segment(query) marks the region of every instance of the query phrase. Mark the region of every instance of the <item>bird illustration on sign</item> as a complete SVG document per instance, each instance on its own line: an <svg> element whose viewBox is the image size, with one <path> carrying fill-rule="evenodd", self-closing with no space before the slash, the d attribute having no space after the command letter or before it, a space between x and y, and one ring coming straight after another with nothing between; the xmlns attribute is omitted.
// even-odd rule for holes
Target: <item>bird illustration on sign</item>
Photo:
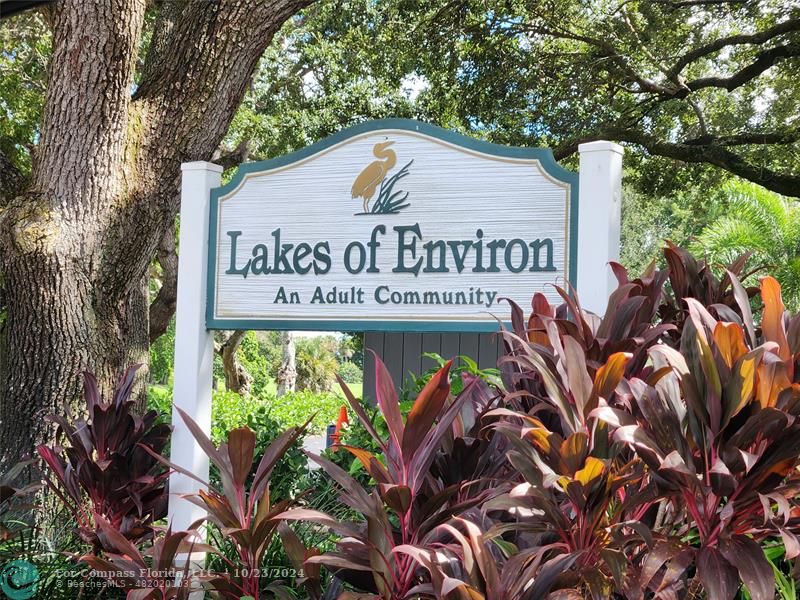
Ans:
<svg viewBox="0 0 800 600"><path fill-rule="evenodd" d="M383 142L377 143L373 146L373 154L377 160L372 162L362 170L353 183L351 191L353 199L361 198L363 202L363 212L355 214L363 215L372 214L396 214L411 204L405 201L410 193L401 191L394 191L395 184L401 179L409 174L409 168L413 161L409 161L406 165L387 179L388 174L398 161L394 150L388 149L396 142L388 140ZM369 206L377 191L378 195L374 202Z"/></svg>

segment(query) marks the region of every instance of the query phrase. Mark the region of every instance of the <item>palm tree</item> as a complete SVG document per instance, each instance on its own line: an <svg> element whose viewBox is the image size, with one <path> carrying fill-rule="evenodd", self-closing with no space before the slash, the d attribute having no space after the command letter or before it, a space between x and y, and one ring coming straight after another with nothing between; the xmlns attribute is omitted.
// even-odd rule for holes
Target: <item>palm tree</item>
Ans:
<svg viewBox="0 0 800 600"><path fill-rule="evenodd" d="M785 303L792 309L800 308L800 204L755 184L735 181L726 185L726 192L729 197L729 212L715 222L706 226L695 241L693 251L705 254L709 261L719 264L727 264L746 251L752 253L750 265L766 267L781 283Z"/></svg>

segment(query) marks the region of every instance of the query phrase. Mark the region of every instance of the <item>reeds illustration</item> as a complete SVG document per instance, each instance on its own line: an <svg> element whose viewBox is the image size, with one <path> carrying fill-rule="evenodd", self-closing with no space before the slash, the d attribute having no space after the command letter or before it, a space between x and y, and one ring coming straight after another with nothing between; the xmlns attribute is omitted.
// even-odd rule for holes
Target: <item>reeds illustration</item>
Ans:
<svg viewBox="0 0 800 600"><path fill-rule="evenodd" d="M376 200L372 205L369 214L397 214L403 209L411 204L404 201L408 198L409 193L401 190L394 191L395 184L401 179L409 174L409 167L413 162L413 158L395 174L381 182L378 196Z"/></svg>

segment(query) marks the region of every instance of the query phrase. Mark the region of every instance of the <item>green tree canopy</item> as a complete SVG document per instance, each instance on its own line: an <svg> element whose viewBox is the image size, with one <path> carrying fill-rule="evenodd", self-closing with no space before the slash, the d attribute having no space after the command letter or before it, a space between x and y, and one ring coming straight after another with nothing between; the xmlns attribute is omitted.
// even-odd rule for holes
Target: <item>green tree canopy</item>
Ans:
<svg viewBox="0 0 800 600"><path fill-rule="evenodd" d="M711 261L720 264L728 264L742 254L751 253L750 265L762 267L777 278L782 285L784 301L795 311L800 305L800 206L793 200L768 191L756 185L732 181L724 189L729 199L726 213L708 224L699 235L693 249L699 253L705 253Z"/></svg>

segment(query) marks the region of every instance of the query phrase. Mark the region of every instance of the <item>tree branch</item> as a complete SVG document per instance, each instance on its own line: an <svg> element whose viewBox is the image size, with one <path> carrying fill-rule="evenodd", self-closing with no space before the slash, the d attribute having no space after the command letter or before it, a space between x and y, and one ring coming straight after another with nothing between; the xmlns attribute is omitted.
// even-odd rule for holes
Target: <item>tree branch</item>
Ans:
<svg viewBox="0 0 800 600"><path fill-rule="evenodd" d="M137 127L131 130L136 139L130 141L138 147L136 172L141 176L105 238L100 283L112 301L125 293L127 288L147 267L167 229L172 227L179 205L180 163L192 160L210 160L225 134L251 82L253 73L263 52L283 23L312 0L220 0L213 2L187 2L175 19L161 53L154 53L143 70L146 74L136 91L131 109Z"/></svg>
<svg viewBox="0 0 800 600"><path fill-rule="evenodd" d="M177 294L178 260L175 239L174 227L165 235L160 244L157 255L157 259L162 269L162 281L160 289L149 307L149 340L151 344L166 332L176 308Z"/></svg>
<svg viewBox="0 0 800 600"><path fill-rule="evenodd" d="M235 167L248 160L250 155L250 144L251 140L248 138L243 138L234 150L218 149L213 158L213 162L222 166L225 170Z"/></svg>
<svg viewBox="0 0 800 600"><path fill-rule="evenodd" d="M685 83L685 89L681 89L675 96L679 98L685 97L690 92L709 87L723 88L730 92L757 77L781 60L788 58L800 56L800 44L787 44L789 45L778 46L759 53L756 60L730 77L722 77L716 76L700 78Z"/></svg>
<svg viewBox="0 0 800 600"><path fill-rule="evenodd" d="M714 138L702 145L697 144L665 142L651 135L638 131L616 127L610 127L599 130L594 134L564 143L554 151L554 156L559 160L574 153L580 143L601 139L609 139L620 142L627 142L641 146L651 154L691 163L710 163L747 180L756 183L772 191L791 197L800 198L800 176L782 173L757 165L753 165L721 144L714 143Z"/></svg>
<svg viewBox="0 0 800 600"><path fill-rule="evenodd" d="M788 145L800 141L800 129L794 129L792 130L769 132L748 132L730 135L725 135L713 137L707 136L703 136L693 139L685 140L682 144L689 145L704 145L713 144L723 146L764 145Z"/></svg>
<svg viewBox="0 0 800 600"><path fill-rule="evenodd" d="M718 39L697 48L683 55L667 73L668 79L675 79L686 66L703 57L721 50L726 47L734 45L762 44L775 37L791 32L800 31L800 19L790 19L773 27L754 34L741 34Z"/></svg>
<svg viewBox="0 0 800 600"><path fill-rule="evenodd" d="M650 0L657 4L665 5L669 8L676 9L699 6L720 6L729 4L734 5L739 5L744 4L749 0Z"/></svg>

